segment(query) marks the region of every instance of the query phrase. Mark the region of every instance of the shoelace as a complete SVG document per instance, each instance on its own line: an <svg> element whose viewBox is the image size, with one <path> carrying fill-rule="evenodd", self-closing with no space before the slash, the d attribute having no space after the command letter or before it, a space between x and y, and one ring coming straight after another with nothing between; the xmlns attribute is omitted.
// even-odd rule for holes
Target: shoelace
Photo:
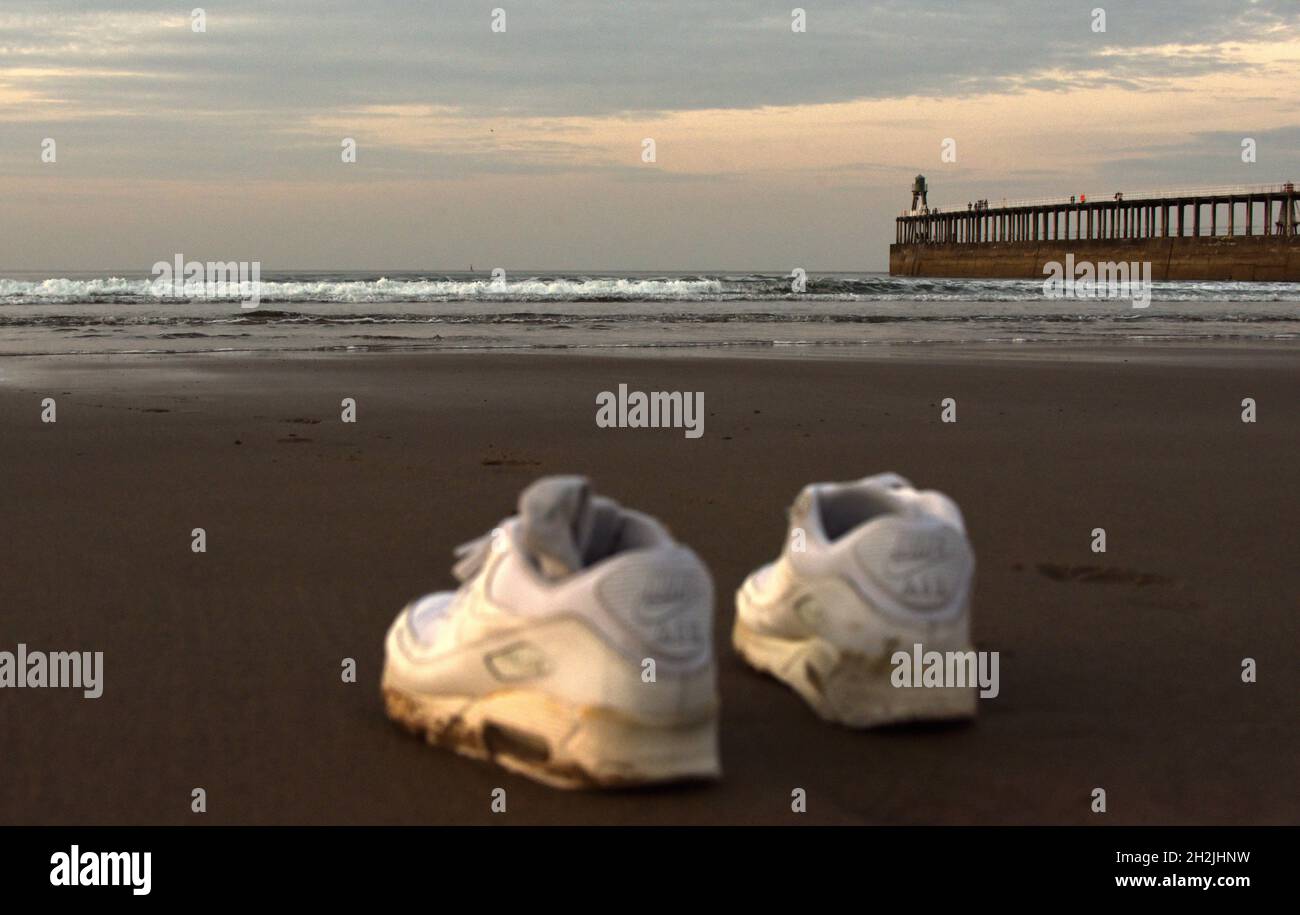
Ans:
<svg viewBox="0 0 1300 915"><path fill-rule="evenodd" d="M475 539L459 545L454 549L455 563L452 570L458 581L464 583L475 577L483 568L491 551L496 536L503 536L502 529L498 527Z"/></svg>

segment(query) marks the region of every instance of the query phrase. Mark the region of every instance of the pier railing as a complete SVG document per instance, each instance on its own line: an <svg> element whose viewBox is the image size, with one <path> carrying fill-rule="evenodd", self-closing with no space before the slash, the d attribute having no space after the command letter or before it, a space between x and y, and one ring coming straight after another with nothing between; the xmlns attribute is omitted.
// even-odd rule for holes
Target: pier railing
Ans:
<svg viewBox="0 0 1300 915"><path fill-rule="evenodd" d="M989 202L989 209L1009 209L1029 207L1070 205L1077 202L1097 203L1115 200L1117 194L1123 199L1131 201L1167 199L1171 200L1219 197L1236 197L1276 195L1280 196L1295 190L1294 184L1290 183L1252 185L1225 185L1202 187L1180 187L1133 191L1113 191L1095 194L1091 193L1033 198L1001 199ZM929 212L963 212L973 201L967 203L931 207ZM920 215L920 211L902 210L900 216Z"/></svg>
<svg viewBox="0 0 1300 915"><path fill-rule="evenodd" d="M896 221L896 243L974 244L992 242L1137 239L1176 237L1251 235L1295 237L1300 224L1299 197L1294 182L1272 184L1160 189L1148 191L1016 200L995 205L972 201L963 208L936 207L904 212Z"/></svg>

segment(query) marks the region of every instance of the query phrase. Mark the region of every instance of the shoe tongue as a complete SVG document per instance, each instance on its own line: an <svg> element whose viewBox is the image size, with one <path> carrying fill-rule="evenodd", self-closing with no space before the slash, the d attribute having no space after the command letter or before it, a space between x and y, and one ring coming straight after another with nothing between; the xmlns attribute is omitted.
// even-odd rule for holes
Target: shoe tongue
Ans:
<svg viewBox="0 0 1300 915"><path fill-rule="evenodd" d="M583 556L591 540L594 521L588 480L580 476L553 476L539 479L521 493L518 504L524 548L537 559L542 574L549 579L563 578L583 568Z"/></svg>

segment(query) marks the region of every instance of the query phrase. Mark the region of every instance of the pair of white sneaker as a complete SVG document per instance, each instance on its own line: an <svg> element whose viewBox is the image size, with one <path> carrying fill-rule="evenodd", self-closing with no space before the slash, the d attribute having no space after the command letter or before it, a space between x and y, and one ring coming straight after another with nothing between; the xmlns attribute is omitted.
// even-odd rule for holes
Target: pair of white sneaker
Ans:
<svg viewBox="0 0 1300 915"><path fill-rule="evenodd" d="M585 478L558 476L539 479L521 494L517 513L481 539L457 548L459 591L430 594L404 607L388 632L382 686L389 716L431 741L559 787L617 786L720 776L717 732L719 709L712 638L713 581L702 561L653 518L591 493ZM733 642L742 658L793 687L824 719L855 727L974 715L974 688L898 689L891 684L890 657L897 649L967 650L973 558L957 505L937 492L919 492L897 474L883 474L850 483L807 485L791 508L789 533L781 557L750 575L737 594Z"/></svg>

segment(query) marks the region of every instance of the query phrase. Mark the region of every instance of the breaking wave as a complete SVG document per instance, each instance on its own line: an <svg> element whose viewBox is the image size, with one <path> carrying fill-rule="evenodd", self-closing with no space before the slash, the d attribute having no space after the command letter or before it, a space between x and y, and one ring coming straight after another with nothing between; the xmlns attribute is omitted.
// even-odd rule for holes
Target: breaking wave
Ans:
<svg viewBox="0 0 1300 915"><path fill-rule="evenodd" d="M260 302L271 303L523 302L734 301L830 301L1009 302L1042 300L1042 282L1034 280L976 280L894 277L878 274L831 274L807 276L806 289L795 293L791 276L772 274L601 275L566 274L509 275L502 281L483 274L408 274L384 276L322 275L267 276L260 284ZM85 304L140 304L186 301L236 301L240 295L208 296L200 283L187 285L184 297L176 296L170 284L143 277L102 276L98 277L0 278L0 305ZM1161 301L1300 301L1300 283L1173 282L1156 284L1152 298Z"/></svg>

